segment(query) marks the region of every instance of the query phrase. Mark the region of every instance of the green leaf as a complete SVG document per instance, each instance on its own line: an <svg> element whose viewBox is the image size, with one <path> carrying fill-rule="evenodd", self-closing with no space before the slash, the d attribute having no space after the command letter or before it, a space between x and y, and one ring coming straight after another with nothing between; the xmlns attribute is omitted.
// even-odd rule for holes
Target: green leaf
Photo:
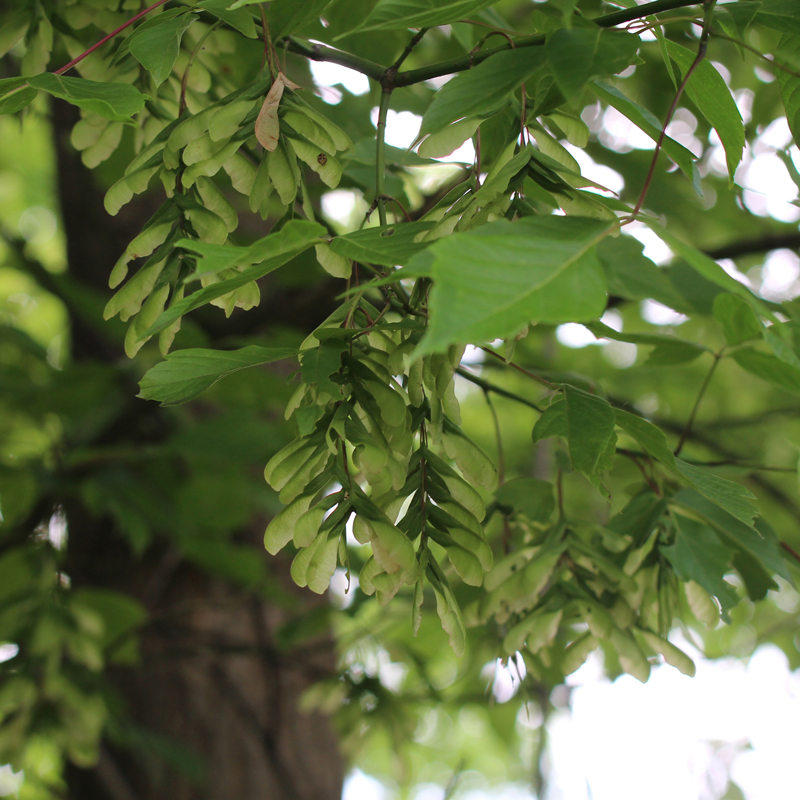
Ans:
<svg viewBox="0 0 800 800"><path fill-rule="evenodd" d="M559 436L566 439L568 435L568 429L566 415L566 407L563 401L560 400L550 405L535 424L532 433L532 437L534 444L541 440L555 436Z"/></svg>
<svg viewBox="0 0 800 800"><path fill-rule="evenodd" d="M564 385L566 419L570 456L573 468L590 476L598 469L598 462L608 448L611 441L617 439L614 432L615 422L614 410L606 400L568 385Z"/></svg>
<svg viewBox="0 0 800 800"><path fill-rule="evenodd" d="M639 300L650 298L677 310L684 306L684 301L676 291L668 276L668 271L659 267L652 261L643 255L643 244L627 234L616 237L607 237L598 244L597 252L606 276L609 294L630 300Z"/></svg>
<svg viewBox="0 0 800 800"><path fill-rule="evenodd" d="M151 74L156 86L160 86L169 76L177 59L180 47L180 42L185 31L198 17L194 14L183 14L161 20L156 18L155 24L137 29L129 38L129 48L131 53Z"/></svg>
<svg viewBox="0 0 800 800"><path fill-rule="evenodd" d="M336 38L358 32L425 27L432 27L450 23L472 15L494 4L498 0L380 0L369 15L361 24Z"/></svg>
<svg viewBox="0 0 800 800"><path fill-rule="evenodd" d="M44 73L27 79L30 85L67 101L74 105L113 121L129 122L132 116L142 109L147 97L130 84L120 83L105 83L69 77L57 76L51 73Z"/></svg>
<svg viewBox="0 0 800 800"><path fill-rule="evenodd" d="M247 248L230 248L234 253L229 262L217 268L222 269L248 263L253 265L244 269L235 277L214 283L205 288L195 292L172 306L159 316L144 336L151 336L169 326L185 314L277 269L319 242L326 230L319 224L303 220L290 220L281 230L255 242ZM202 254L215 246L189 240L181 240L178 244ZM219 249L213 249L218 258L219 265Z"/></svg>
<svg viewBox="0 0 800 800"><path fill-rule="evenodd" d="M204 349L184 349L167 355L166 359L147 371L140 382L140 398L159 401L162 406L184 403L195 398L222 378L246 368L270 363L297 355L298 351L288 348L266 348L258 346L250 346L234 351L223 351Z"/></svg>
<svg viewBox="0 0 800 800"><path fill-rule="evenodd" d="M655 346L647 363L656 366L668 366L690 362L705 352L710 352L709 348L673 336L661 334L643 334L618 332L599 321L595 321L584 324L597 338L603 338L631 343Z"/></svg>
<svg viewBox="0 0 800 800"><path fill-rule="evenodd" d="M738 520L751 527L753 519L758 513L757 509L750 501L755 497L745 487L716 475L706 468L689 464L676 458L667 445L664 433L649 421L620 409L615 409L617 425L633 438L652 456L670 470L674 474L686 480L701 494L727 511Z"/></svg>
<svg viewBox="0 0 800 800"><path fill-rule="evenodd" d="M398 265L405 265L418 253L430 246L430 242L417 241L436 224L427 221L369 228L333 238L329 245L332 251L341 256L352 260L392 267Z"/></svg>
<svg viewBox="0 0 800 800"><path fill-rule="evenodd" d="M270 4L268 14L268 21L273 41L277 42L283 37L293 34L312 22L317 21L326 7L330 4L331 0L305 0L301 2L297 0L274 0Z"/></svg>
<svg viewBox="0 0 800 800"><path fill-rule="evenodd" d="M547 39L546 50L556 81L564 96L568 100L581 91L588 82L599 77L607 77L623 71L636 61L640 41L638 36L621 31L592 27L583 28L560 28Z"/></svg>
<svg viewBox="0 0 800 800"><path fill-rule="evenodd" d="M474 135L482 120L478 118L465 118L442 129L428 136L421 144L418 150L419 155L426 158L439 158L449 155Z"/></svg>
<svg viewBox="0 0 800 800"><path fill-rule="evenodd" d="M421 123L420 136L440 130L450 123L463 117L485 116L499 109L507 102L509 94L517 89L531 73L545 62L545 53L542 47L528 47L501 52L490 57L473 68L456 75L437 92Z"/></svg>
<svg viewBox="0 0 800 800"><path fill-rule="evenodd" d="M715 128L724 146L730 179L732 186L736 168L740 162L745 142L744 124L736 104L723 78L716 69L708 60L704 58L695 69L686 86L686 93L711 126ZM684 77L695 60L697 54L668 39L667 45L670 56L676 63Z"/></svg>
<svg viewBox="0 0 800 800"><path fill-rule="evenodd" d="M739 600L734 588L724 580L724 576L729 570L732 554L732 550L721 542L712 529L701 523L680 515L676 515L675 541L672 546L659 548L669 560L678 576L685 581L693 580L711 594L718 598L724 611L734 607Z"/></svg>
<svg viewBox="0 0 800 800"><path fill-rule="evenodd" d="M302 378L304 383L311 384L316 384L320 392L326 392L335 399L340 397L342 387L329 379L331 375L340 371L341 367L341 354L348 349L348 344L341 340L327 339L315 347L302 352L301 362Z"/></svg>
<svg viewBox="0 0 800 800"><path fill-rule="evenodd" d="M777 538L770 528L766 536L749 525L743 523L718 505L710 501L694 490L682 490L673 497L674 502L701 515L707 523L759 561L764 567L791 582L792 576L782 555Z"/></svg>
<svg viewBox="0 0 800 800"><path fill-rule="evenodd" d="M760 9L762 3L748 0L738 0L738 2L715 6L713 21L718 23L729 37L745 41L747 27L751 24L756 14Z"/></svg>
<svg viewBox="0 0 800 800"><path fill-rule="evenodd" d="M436 241L429 248L433 258L417 259L408 266L412 272L434 278L429 304L431 319L426 335L416 352L420 354L441 351L451 343L490 341L511 336L531 321L553 323L588 320L601 315L606 305L605 280L593 246L612 229L597 220L575 217L548 216L526 218L516 222L496 221L473 231L455 234Z"/></svg>
<svg viewBox="0 0 800 800"><path fill-rule="evenodd" d="M727 293L721 293L714 299L713 312L715 318L722 328L727 344L733 346L752 339L761 338L763 326L749 303L735 295Z"/></svg>
<svg viewBox="0 0 800 800"><path fill-rule="evenodd" d="M590 87L596 96L620 112L650 137L655 143L661 135L662 126L658 119L647 109L637 104L628 98L617 88L598 80ZM701 177L697 167L694 154L669 136L665 136L662 143L662 149L678 166L691 183L698 196L702 197Z"/></svg>
<svg viewBox="0 0 800 800"><path fill-rule="evenodd" d="M231 4L231 0L201 0L197 5L197 9L207 11L212 14L225 23L249 38L257 38L258 34L256 30L252 15L244 9L228 9ZM273 6L278 5L273 2Z"/></svg>
<svg viewBox="0 0 800 800"><path fill-rule="evenodd" d="M12 114L23 109L33 101L38 94L37 90L27 85L29 80L23 76L14 78L0 79L0 115L7 114Z"/></svg>
<svg viewBox="0 0 800 800"><path fill-rule="evenodd" d="M510 507L516 512L520 512L533 521L545 523L549 520L555 508L555 501L553 485L548 482L532 478L518 478L507 481L496 490L495 497L498 505Z"/></svg>
<svg viewBox="0 0 800 800"><path fill-rule="evenodd" d="M782 69L776 69L774 72L780 87L788 124L794 138L795 142L800 142L800 78ZM796 53L800 52L800 31L796 34L787 34L782 37L778 46L778 50Z"/></svg>
<svg viewBox="0 0 800 800"><path fill-rule="evenodd" d="M704 278L731 293L748 301L759 314L772 320L776 319L762 301L755 296L750 290L726 272L719 264L696 248L683 241L655 221L648 219L644 221L675 253L681 257Z"/></svg>
<svg viewBox="0 0 800 800"><path fill-rule="evenodd" d="M792 33L800 36L800 9L794 0L762 0L760 9L755 16L756 22L784 33Z"/></svg>
<svg viewBox="0 0 800 800"><path fill-rule="evenodd" d="M758 514L758 510L751 501L755 496L748 490L739 484L721 477L715 474L707 468L687 463L679 459L675 459L677 472L692 484L697 491L748 526L753 526L753 520Z"/></svg>
<svg viewBox="0 0 800 800"><path fill-rule="evenodd" d="M752 348L745 348L736 351L731 354L736 363L752 375L794 393L800 394L800 371L784 362L772 354L763 352Z"/></svg>

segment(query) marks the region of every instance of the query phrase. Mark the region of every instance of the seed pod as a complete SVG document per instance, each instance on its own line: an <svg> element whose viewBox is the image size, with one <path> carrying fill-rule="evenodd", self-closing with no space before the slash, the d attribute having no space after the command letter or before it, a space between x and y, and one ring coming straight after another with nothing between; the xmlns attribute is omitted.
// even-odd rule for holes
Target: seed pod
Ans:
<svg viewBox="0 0 800 800"><path fill-rule="evenodd" d="M375 593L375 587L373 583L373 578L378 574L384 572L373 556L371 556L364 564L359 574L359 587L368 597Z"/></svg>
<svg viewBox="0 0 800 800"><path fill-rule="evenodd" d="M448 429L446 426L443 436L443 443L446 454L455 461L462 473L466 474L476 485L493 492L497 484L497 469L486 454L473 442L454 426Z"/></svg>
<svg viewBox="0 0 800 800"><path fill-rule="evenodd" d="M463 655L465 648L466 631L459 607L448 585L437 578L430 581L435 594L437 605L437 612L440 618L442 626L448 635L450 644L456 656Z"/></svg>
<svg viewBox="0 0 800 800"><path fill-rule="evenodd" d="M108 320L119 313L125 322L139 312L144 301L151 293L161 273L166 266L167 260L163 260L143 267L119 290L110 299L104 310L104 319Z"/></svg>
<svg viewBox="0 0 800 800"><path fill-rule="evenodd" d="M561 669L564 676L570 675L582 666L592 651L594 651L598 645L598 641L591 633L587 632L570 644L565 651L561 661Z"/></svg>
<svg viewBox="0 0 800 800"><path fill-rule="evenodd" d="M424 569L420 569L420 573L414 588L412 608L412 634L417 637L422 618L422 609L424 597Z"/></svg>
<svg viewBox="0 0 800 800"><path fill-rule="evenodd" d="M198 177L202 176L213 177L232 156L237 152L241 145L241 142L235 141L229 143L209 159L193 164L184 171L182 177L182 184L185 189L191 188Z"/></svg>
<svg viewBox="0 0 800 800"><path fill-rule="evenodd" d="M212 141L216 142L230 139L239 129L241 123L256 104L253 100L239 99L218 108L210 118L208 128L208 133Z"/></svg>
<svg viewBox="0 0 800 800"><path fill-rule="evenodd" d="M210 159L224 148L228 144L228 140L212 141L208 133L190 142L184 150L182 156L182 161L187 167Z"/></svg>
<svg viewBox="0 0 800 800"><path fill-rule="evenodd" d="M223 220L228 233L234 232L238 224L238 218L235 209L223 194L217 185L211 179L204 177L200 177L195 184L205 207Z"/></svg>
<svg viewBox="0 0 800 800"><path fill-rule="evenodd" d="M208 242L212 244L224 244L227 239L228 233L228 228L223 219L213 212L205 208L190 208L185 211L185 216L192 225L201 241Z"/></svg>
<svg viewBox="0 0 800 800"><path fill-rule="evenodd" d="M323 243L315 246L317 260L323 269L335 278L348 279L352 272L352 262L348 259L334 252L328 244Z"/></svg>
<svg viewBox="0 0 800 800"><path fill-rule="evenodd" d="M265 156L260 163L253 182L249 196L249 207L252 212L256 212L267 206L272 190L272 184L269 176L268 165L268 161Z"/></svg>
<svg viewBox="0 0 800 800"><path fill-rule="evenodd" d="M682 651L666 639L649 631L642 630L638 630L639 634L650 647L656 652L662 655L667 663L676 668L684 674L690 677L694 677L696 670L693 660Z"/></svg>
<svg viewBox="0 0 800 800"><path fill-rule="evenodd" d="M325 131L326 135L332 140L337 151L350 150L354 145L347 134L317 110L309 105L294 92L287 92L283 99L283 104L302 113L308 117Z"/></svg>
<svg viewBox="0 0 800 800"><path fill-rule="evenodd" d="M319 548L325 545L327 541L327 534L321 532L309 546L300 550L293 560L290 570L291 577L298 586L303 587L307 586L308 581L307 578L308 569L312 559Z"/></svg>
<svg viewBox="0 0 800 800"><path fill-rule="evenodd" d="M266 151L271 152L275 150L278 145L280 133L280 125L278 115L278 107L286 85L286 79L283 73L279 72L266 96L259 114L255 123L255 136Z"/></svg>
<svg viewBox="0 0 800 800"><path fill-rule="evenodd" d="M93 169L106 160L115 152L120 143L125 126L122 122L112 122L103 130L101 135L95 143L85 148L81 155L81 159L84 165L89 169Z"/></svg>
<svg viewBox="0 0 800 800"><path fill-rule="evenodd" d="M528 649L535 654L552 643L557 634L562 616L563 610L549 613L541 613L535 612L529 615L511 629L505 637L502 645L507 655L511 655L520 650L527 644Z"/></svg>
<svg viewBox="0 0 800 800"><path fill-rule="evenodd" d="M379 407L382 419L390 426L397 427L405 424L407 411L405 403L401 395L384 384L377 381L368 380L362 385L372 395Z"/></svg>
<svg viewBox="0 0 800 800"><path fill-rule="evenodd" d="M318 536L324 540L316 549L308 565L305 578L308 588L317 594L323 594L329 586L337 565L339 539L338 534L334 533L322 533Z"/></svg>
<svg viewBox="0 0 800 800"><path fill-rule="evenodd" d="M580 612L588 624L591 632L597 639L605 639L609 638L614 627L611 616L604 608L597 604L589 601L581 599L577 604Z"/></svg>
<svg viewBox="0 0 800 800"><path fill-rule="evenodd" d="M122 178L112 185L106 194L104 200L105 209L111 216L115 216L123 206L127 204L135 194L141 193L146 190L153 175L158 171L159 166L140 170Z"/></svg>
<svg viewBox="0 0 800 800"><path fill-rule="evenodd" d="M417 568L416 556L410 540L401 530L390 523L382 520L368 520L371 531L371 543L375 559L387 573L402 572L405 580L416 578Z"/></svg>
<svg viewBox="0 0 800 800"><path fill-rule="evenodd" d="M169 284L165 284L151 293L129 327L124 342L124 348L127 356L132 359L150 337L143 338L145 333L151 326L162 312L169 295L170 288Z"/></svg>
<svg viewBox="0 0 800 800"><path fill-rule="evenodd" d="M112 123L108 119L92 114L87 114L76 123L72 129L70 136L70 142L75 149L81 151L86 149L97 143L105 130Z"/></svg>
<svg viewBox="0 0 800 800"><path fill-rule="evenodd" d="M337 149L335 144L324 128L319 125L308 115L299 110L290 109L282 113L282 119L286 123L298 133L307 139L318 148L323 151L333 153Z"/></svg>
<svg viewBox="0 0 800 800"><path fill-rule="evenodd" d="M696 618L710 629L715 628L719 622L720 615L718 606L713 598L708 594L704 588L694 581L688 581L684 586L686 596L689 607Z"/></svg>
<svg viewBox="0 0 800 800"><path fill-rule="evenodd" d="M411 363L409 369L406 389L408 393L409 400L411 405L418 408L422 405L424 399L423 388L423 365L424 363L422 359L418 359Z"/></svg>
<svg viewBox="0 0 800 800"><path fill-rule="evenodd" d="M280 198L282 205L291 205L295 199L299 184L295 157L293 152L288 152L282 143L278 143L274 151L269 154L268 161L269 176Z"/></svg>
<svg viewBox="0 0 800 800"><path fill-rule="evenodd" d="M265 480L275 491L279 491L310 454L316 446L316 442L307 438L294 440L272 457L265 467L264 474Z"/></svg>
<svg viewBox="0 0 800 800"><path fill-rule="evenodd" d="M179 318L167 328L161 331L159 335L159 349L163 357L167 355L174 339L180 329L182 318ZM179 284L174 288L172 298L169 305L170 308L182 300L185 292L185 284Z"/></svg>
<svg viewBox="0 0 800 800"><path fill-rule="evenodd" d="M423 158L441 158L449 155L461 146L465 141L473 136L483 120L474 117L465 119L447 126L447 127L428 136L421 144L418 149L418 154Z"/></svg>
<svg viewBox="0 0 800 800"><path fill-rule="evenodd" d="M215 104L179 123L173 130L168 138L166 147L173 153L177 153L193 141L203 136L207 131L211 117L217 112L219 106Z"/></svg>
<svg viewBox="0 0 800 800"><path fill-rule="evenodd" d="M483 580L484 572L479 560L469 550L456 543L444 546L448 556L456 571L463 581L469 585L474 586L480 586Z"/></svg>
<svg viewBox="0 0 800 800"><path fill-rule="evenodd" d="M619 656L620 664L625 672L631 675L644 684L648 680L650 673L650 665L641 649L631 635L622 631L615 627L611 633L610 639Z"/></svg>
<svg viewBox="0 0 800 800"><path fill-rule="evenodd" d="M233 187L236 191L244 195L249 196L252 191L257 171L251 162L239 153L235 152L222 166L229 176Z"/></svg>
<svg viewBox="0 0 800 800"><path fill-rule="evenodd" d="M279 498L282 503L288 503L300 494L311 481L325 470L330 463L331 457L324 445L321 455L318 448L286 483L280 492Z"/></svg>
<svg viewBox="0 0 800 800"><path fill-rule="evenodd" d="M324 184L330 188L336 188L341 180L342 172L341 164L333 155L305 141L287 137L288 141L298 158L307 164L313 171L317 173Z"/></svg>
<svg viewBox="0 0 800 800"><path fill-rule="evenodd" d="M320 503L308 510L299 517L296 522L293 534L293 541L296 547L300 548L309 546L318 534L327 509Z"/></svg>
<svg viewBox="0 0 800 800"><path fill-rule="evenodd" d="M491 549L482 536L465 528L456 526L448 529L449 534L455 543L461 547L467 550L475 556L480 564L482 570L485 572L492 568L493 558ZM452 510L452 504L448 504L448 510ZM481 576L481 583L483 580L483 576Z"/></svg>
<svg viewBox="0 0 800 800"><path fill-rule="evenodd" d="M294 529L298 519L307 511L313 496L309 495L301 495L288 505L283 508L272 520L267 527L264 539L265 547L271 555L277 554L293 537Z"/></svg>

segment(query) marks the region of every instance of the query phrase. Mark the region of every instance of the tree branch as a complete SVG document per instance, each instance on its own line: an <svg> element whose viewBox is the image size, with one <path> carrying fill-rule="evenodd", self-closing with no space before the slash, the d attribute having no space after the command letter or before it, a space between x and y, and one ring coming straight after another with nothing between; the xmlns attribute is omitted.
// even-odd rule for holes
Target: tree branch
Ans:
<svg viewBox="0 0 800 800"><path fill-rule="evenodd" d="M474 54L468 54L462 57L399 73L393 76L393 88L407 86L453 73L464 71L500 52L516 47L542 46L545 42L545 35L537 33L532 35L515 39L513 45L509 43ZM316 61L326 61L350 68L361 73L378 82L383 81L387 74L387 68L361 57L320 44L307 44L288 36L288 47L290 51ZM600 27L607 28L665 11L700 4L695 0L658 0L654 2L598 17L591 21Z"/></svg>
<svg viewBox="0 0 800 800"><path fill-rule="evenodd" d="M776 234L768 234L756 239L736 242L707 251L706 254L714 260L731 259L747 255L762 253L777 249L800 249L800 232L794 231L788 233Z"/></svg>

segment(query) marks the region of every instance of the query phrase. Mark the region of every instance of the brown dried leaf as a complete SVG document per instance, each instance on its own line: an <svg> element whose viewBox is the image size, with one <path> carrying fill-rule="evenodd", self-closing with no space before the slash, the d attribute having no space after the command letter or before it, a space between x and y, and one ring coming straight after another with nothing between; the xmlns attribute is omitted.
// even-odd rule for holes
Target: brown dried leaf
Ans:
<svg viewBox="0 0 800 800"><path fill-rule="evenodd" d="M273 152L277 147L280 131L278 113L278 108L287 80L280 71L266 97L255 123L255 136L266 151Z"/></svg>

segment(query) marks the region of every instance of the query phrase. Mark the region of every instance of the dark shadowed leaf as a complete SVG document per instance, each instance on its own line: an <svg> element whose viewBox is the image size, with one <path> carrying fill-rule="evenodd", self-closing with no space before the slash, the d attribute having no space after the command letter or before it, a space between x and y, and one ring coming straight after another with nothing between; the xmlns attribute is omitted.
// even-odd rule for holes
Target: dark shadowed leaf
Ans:
<svg viewBox="0 0 800 800"><path fill-rule="evenodd" d="M413 27L431 27L458 21L494 4L498 0L380 0L365 21L341 36L352 33L376 30L401 29Z"/></svg>
<svg viewBox="0 0 800 800"><path fill-rule="evenodd" d="M169 76L177 59L183 34L186 30L198 17L193 14L182 14L170 18L163 15L163 20L158 18L152 26L138 28L130 38L128 45L131 53L151 74L156 86L160 86Z"/></svg>
<svg viewBox="0 0 800 800"><path fill-rule="evenodd" d="M615 420L614 410L605 399L588 393L569 385L564 385L567 432L570 456L573 468L591 476L598 467L599 460L608 448L611 441L616 438L614 432Z"/></svg>
<svg viewBox="0 0 800 800"><path fill-rule="evenodd" d="M639 37L622 31L602 29L597 27L583 28L574 27L571 29L561 28L548 38L546 48L547 55L552 66L556 81L564 96L568 99L579 93L589 81L601 77L608 77L623 71L636 60L640 42Z"/></svg>
<svg viewBox="0 0 800 800"><path fill-rule="evenodd" d="M110 120L129 122L132 116L142 109L147 97L130 84L120 83L106 83L44 73L27 79L31 86L47 92L72 104Z"/></svg>
<svg viewBox="0 0 800 800"><path fill-rule="evenodd" d="M737 604L739 599L733 587L724 580L725 573L729 571L733 551L722 542L712 529L695 520L676 514L675 541L672 546L661 548L661 552L668 558L679 577L684 580L693 580L711 594L718 598L724 610L728 610Z"/></svg>
<svg viewBox="0 0 800 800"><path fill-rule="evenodd" d="M686 93L698 109L717 131L725 149L730 180L732 184L736 168L740 162L745 142L744 125L736 104L723 78L713 65L706 58L695 69L686 87ZM675 61L684 77L694 61L697 54L668 39L667 44L670 57Z"/></svg>
<svg viewBox="0 0 800 800"><path fill-rule="evenodd" d="M498 53L469 70L455 76L437 92L421 123L420 135L431 133L460 118L485 115L495 111L506 103L508 95L522 84L528 76L544 62L546 57L543 47L528 47Z"/></svg>
<svg viewBox="0 0 800 800"><path fill-rule="evenodd" d="M195 398L223 377L253 366L262 365L297 355L298 351L288 348L266 348L258 346L249 346L235 351L223 351L204 349L192 349L180 350L170 354L145 374L140 383L140 398L159 401L163 406L183 403Z"/></svg>

